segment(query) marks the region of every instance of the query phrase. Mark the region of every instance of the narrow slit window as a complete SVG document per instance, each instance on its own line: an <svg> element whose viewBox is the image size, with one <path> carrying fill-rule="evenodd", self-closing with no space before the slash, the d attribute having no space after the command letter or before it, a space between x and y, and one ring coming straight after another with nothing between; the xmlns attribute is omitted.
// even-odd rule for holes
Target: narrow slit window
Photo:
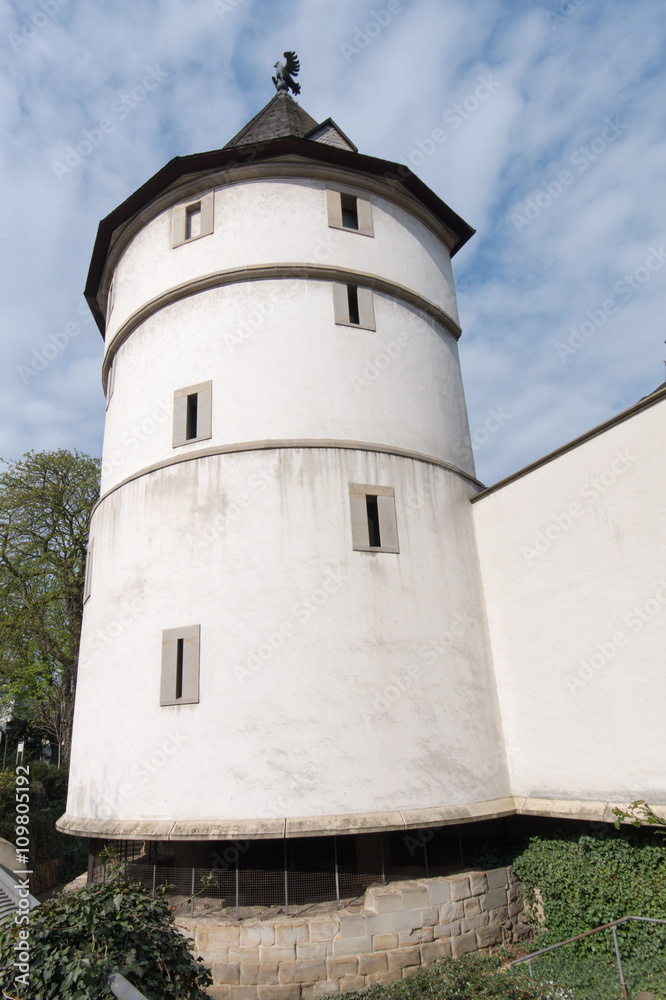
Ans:
<svg viewBox="0 0 666 1000"><path fill-rule="evenodd" d="M366 495L366 508L368 528L369 543L370 547L381 547L378 502L377 495Z"/></svg>
<svg viewBox="0 0 666 1000"><path fill-rule="evenodd" d="M111 314L113 309L114 304L115 292L115 275L111 282L109 289L107 298L106 313L106 322L108 323Z"/></svg>
<svg viewBox="0 0 666 1000"><path fill-rule="evenodd" d="M84 580L84 589L83 600L84 604L89 598L91 594L92 569L93 565L93 539L91 539L88 546Z"/></svg>
<svg viewBox="0 0 666 1000"><path fill-rule="evenodd" d="M194 239L202 235L201 230L201 202L186 206L186 220L185 235L187 240Z"/></svg>
<svg viewBox="0 0 666 1000"><path fill-rule="evenodd" d="M339 325L358 327L367 330L375 331L376 327L375 320L373 293L372 289L354 284L344 284L340 282L332 282L334 317L335 323Z"/></svg>
<svg viewBox="0 0 666 1000"><path fill-rule="evenodd" d="M160 706L195 704L199 703L200 637L200 625L164 630L162 634L162 648L160 690Z"/></svg>
<svg viewBox="0 0 666 1000"><path fill-rule="evenodd" d="M174 391L173 427L172 446L176 447L211 438L212 434L212 382L208 381Z"/></svg>
<svg viewBox="0 0 666 1000"><path fill-rule="evenodd" d="M177 638L176 665L176 673L175 694L176 700L182 699L183 689L183 669L184 647L184 638Z"/></svg>
<svg viewBox="0 0 666 1000"><path fill-rule="evenodd" d="M187 440L195 439L197 435L198 396L198 393L192 393L187 396L186 436Z"/></svg>
<svg viewBox="0 0 666 1000"><path fill-rule="evenodd" d="M358 286L352 285L347 285L349 320L350 324L357 326L360 322L359 304L358 291Z"/></svg>
<svg viewBox="0 0 666 1000"><path fill-rule="evenodd" d="M113 395L115 382L116 362L117 358L115 356L108 371L106 390L106 408L108 409L109 404Z"/></svg>
<svg viewBox="0 0 666 1000"><path fill-rule="evenodd" d="M342 222L343 227L355 230L359 229L358 209L356 196L344 193L341 193L341 200Z"/></svg>
<svg viewBox="0 0 666 1000"><path fill-rule="evenodd" d="M349 490L352 538L352 548L356 551L377 553L382 552L399 553L395 497L393 487L350 483Z"/></svg>

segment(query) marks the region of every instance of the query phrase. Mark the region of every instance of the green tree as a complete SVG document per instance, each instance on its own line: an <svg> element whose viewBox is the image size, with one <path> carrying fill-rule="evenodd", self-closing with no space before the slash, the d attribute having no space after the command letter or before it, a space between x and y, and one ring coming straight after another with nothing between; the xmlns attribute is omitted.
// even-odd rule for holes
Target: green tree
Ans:
<svg viewBox="0 0 666 1000"><path fill-rule="evenodd" d="M7 462L0 476L0 680L3 701L21 705L21 715L29 714L69 756L82 613L86 555L91 511L99 495L100 461L85 454L63 450L27 453L22 460Z"/></svg>

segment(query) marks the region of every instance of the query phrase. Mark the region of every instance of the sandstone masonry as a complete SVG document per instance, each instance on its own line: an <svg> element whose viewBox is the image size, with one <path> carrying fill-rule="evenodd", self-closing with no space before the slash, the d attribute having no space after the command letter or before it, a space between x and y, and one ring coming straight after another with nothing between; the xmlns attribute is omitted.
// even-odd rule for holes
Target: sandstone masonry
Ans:
<svg viewBox="0 0 666 1000"><path fill-rule="evenodd" d="M374 984L393 982L444 957L456 957L504 943L512 943L529 935L519 884L510 869L502 868L486 872L468 872L444 878L419 879L369 887L365 894L363 906L326 915L219 923L206 919L178 918L180 930L195 941L195 951L212 969L214 983L209 992L213 1000L308 1000Z"/></svg>

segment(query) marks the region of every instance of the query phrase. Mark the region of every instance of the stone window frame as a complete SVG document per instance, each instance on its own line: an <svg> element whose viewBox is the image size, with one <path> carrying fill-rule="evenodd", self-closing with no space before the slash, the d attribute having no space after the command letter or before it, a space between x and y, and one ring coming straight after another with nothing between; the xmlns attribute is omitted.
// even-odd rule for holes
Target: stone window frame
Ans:
<svg viewBox="0 0 666 1000"><path fill-rule="evenodd" d="M356 190L342 186L338 187L332 187L326 186L326 199L328 222L329 227L370 237L374 237L374 232L372 204L369 198L359 195ZM347 195L356 198L356 207L358 222L358 227L351 227L343 225L342 195Z"/></svg>
<svg viewBox="0 0 666 1000"><path fill-rule="evenodd" d="M171 229L171 247L175 248L214 233L214 190L197 199L174 206L172 210ZM198 208L200 212L200 231L194 235L187 235L188 219L193 211Z"/></svg>
<svg viewBox="0 0 666 1000"><path fill-rule="evenodd" d="M160 706L165 707L199 703L200 657L200 625L184 627L164 629L162 633L161 675L160 682Z"/></svg>
<svg viewBox="0 0 666 1000"><path fill-rule="evenodd" d="M107 296L105 321L107 326L115 303L115 288L116 280L114 274L111 280Z"/></svg>
<svg viewBox="0 0 666 1000"><path fill-rule="evenodd" d="M348 283L332 282L335 324L349 326L356 329L363 329L375 332L376 328L374 308L374 298L372 289ZM350 318L349 297L349 287L356 287L357 291L358 303L359 323L352 322Z"/></svg>
<svg viewBox="0 0 666 1000"><path fill-rule="evenodd" d="M91 589L93 562L94 539L90 538L88 544L84 580L83 601L84 605L91 596Z"/></svg>
<svg viewBox="0 0 666 1000"><path fill-rule="evenodd" d="M114 356L109 369L107 378L106 389L106 408L107 410L114 392L116 364L117 356Z"/></svg>
<svg viewBox="0 0 666 1000"><path fill-rule="evenodd" d="M349 496L352 531L352 547L354 551L399 553L397 519L394 488L386 486L349 483ZM377 506L379 525L380 546L370 546L370 535L367 497L377 497Z"/></svg>
<svg viewBox="0 0 666 1000"><path fill-rule="evenodd" d="M212 380L204 382L179 389L174 391L172 448L179 447L212 438ZM193 436L187 437L188 425L188 397L196 395L197 427L197 433Z"/></svg>

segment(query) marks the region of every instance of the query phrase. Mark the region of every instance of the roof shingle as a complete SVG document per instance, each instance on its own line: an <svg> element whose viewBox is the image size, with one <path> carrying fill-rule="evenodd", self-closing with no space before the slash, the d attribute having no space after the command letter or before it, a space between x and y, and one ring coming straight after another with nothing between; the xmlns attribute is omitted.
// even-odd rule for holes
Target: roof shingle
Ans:
<svg viewBox="0 0 666 1000"><path fill-rule="evenodd" d="M227 143L224 148L239 146L268 141L289 136L303 137L319 124L285 92L280 92Z"/></svg>

